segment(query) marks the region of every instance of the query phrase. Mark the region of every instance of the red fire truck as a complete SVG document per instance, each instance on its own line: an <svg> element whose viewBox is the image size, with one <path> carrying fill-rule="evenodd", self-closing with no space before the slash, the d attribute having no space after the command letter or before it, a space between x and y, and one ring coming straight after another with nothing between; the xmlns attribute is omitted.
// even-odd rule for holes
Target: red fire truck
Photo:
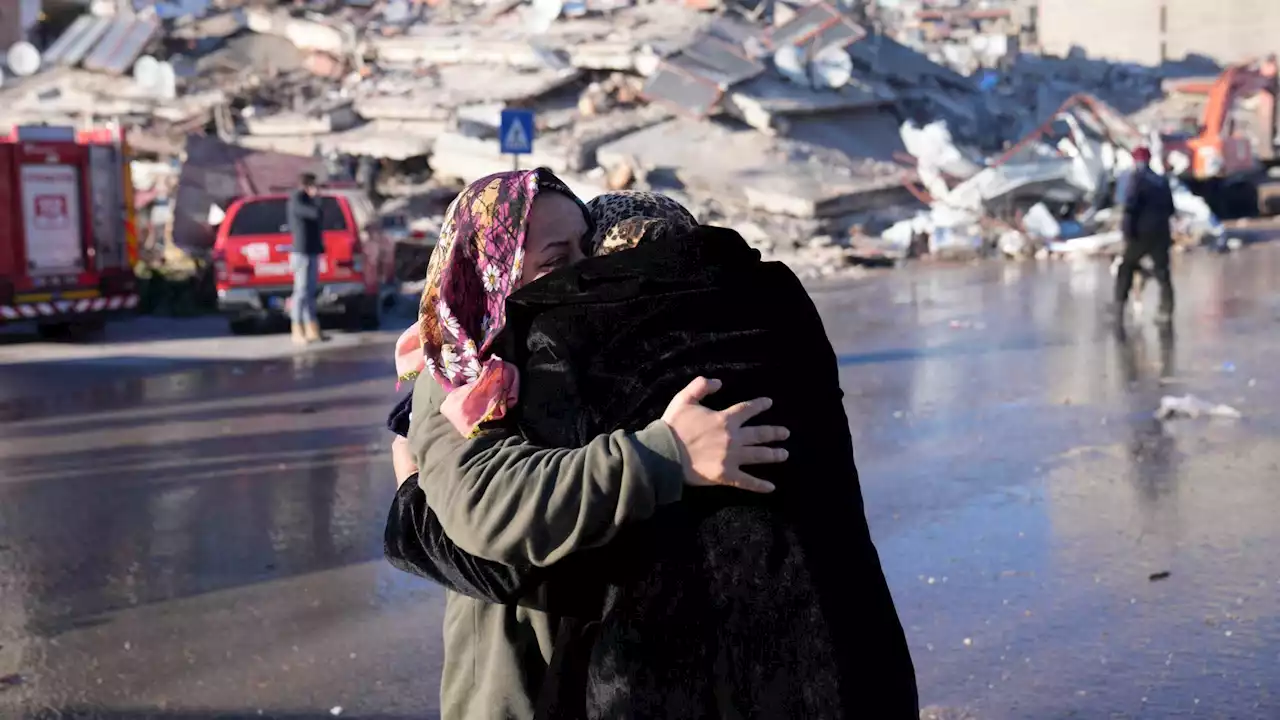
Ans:
<svg viewBox="0 0 1280 720"><path fill-rule="evenodd" d="M0 324L33 323L44 335L99 328L111 315L133 312L139 300L133 267L137 259L137 242L127 148L123 131L111 128L82 131L67 127L19 127L0 135Z"/></svg>

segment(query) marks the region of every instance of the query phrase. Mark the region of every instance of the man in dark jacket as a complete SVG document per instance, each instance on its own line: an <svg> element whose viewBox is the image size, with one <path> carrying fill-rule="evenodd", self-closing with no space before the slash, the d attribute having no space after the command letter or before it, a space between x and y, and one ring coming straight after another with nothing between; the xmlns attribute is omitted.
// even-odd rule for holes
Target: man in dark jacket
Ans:
<svg viewBox="0 0 1280 720"><path fill-rule="evenodd" d="M305 344L322 340L316 308L319 281L318 277L320 257L325 251L322 232L322 211L317 195L317 180L315 174L307 173L301 176L299 188L292 193L287 203L287 220L292 237L291 264L294 280L291 314L292 336L295 344Z"/></svg>
<svg viewBox="0 0 1280 720"><path fill-rule="evenodd" d="M1169 265L1172 240L1169 220L1175 213L1171 189L1167 179L1150 168L1151 153L1146 147L1138 147L1133 154L1136 165L1124 207L1123 228L1125 247L1115 286L1115 299L1117 316L1123 319L1123 311L1133 284L1134 273L1139 271L1141 260L1148 255L1152 260L1154 276L1160 286L1160 304L1156 319L1164 324L1171 320L1174 304L1174 296Z"/></svg>

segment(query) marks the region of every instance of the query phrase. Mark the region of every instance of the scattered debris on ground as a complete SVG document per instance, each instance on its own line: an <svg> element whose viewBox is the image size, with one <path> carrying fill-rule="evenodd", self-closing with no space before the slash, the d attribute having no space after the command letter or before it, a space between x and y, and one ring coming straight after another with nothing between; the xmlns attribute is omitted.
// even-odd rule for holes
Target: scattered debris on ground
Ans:
<svg viewBox="0 0 1280 720"><path fill-rule="evenodd" d="M1161 401L1160 407L1155 413L1156 419L1165 420L1177 418L1197 418L1203 416L1221 418L1238 419L1243 417L1242 413L1229 405L1212 403L1192 395L1183 396L1164 396Z"/></svg>

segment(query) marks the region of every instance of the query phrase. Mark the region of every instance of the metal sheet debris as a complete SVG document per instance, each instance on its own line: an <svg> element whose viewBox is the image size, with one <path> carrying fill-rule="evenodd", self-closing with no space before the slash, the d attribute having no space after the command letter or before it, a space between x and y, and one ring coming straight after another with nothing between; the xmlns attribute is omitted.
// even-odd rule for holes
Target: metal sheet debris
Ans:
<svg viewBox="0 0 1280 720"><path fill-rule="evenodd" d="M126 18L117 18L82 63L85 68L116 74L123 74L127 72L159 30L159 24L152 20L141 20Z"/></svg>
<svg viewBox="0 0 1280 720"><path fill-rule="evenodd" d="M45 66L59 65L74 66L81 62L113 24L112 19L85 14L78 17L64 33L51 45L45 50L42 59Z"/></svg>

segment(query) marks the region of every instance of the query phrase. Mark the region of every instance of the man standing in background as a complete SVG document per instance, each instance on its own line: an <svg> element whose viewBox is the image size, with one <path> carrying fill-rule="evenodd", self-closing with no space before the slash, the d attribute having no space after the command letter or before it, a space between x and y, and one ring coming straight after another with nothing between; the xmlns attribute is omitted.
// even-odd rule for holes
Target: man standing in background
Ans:
<svg viewBox="0 0 1280 720"><path fill-rule="evenodd" d="M292 192L287 205L287 219L292 238L290 261L294 279L291 313L292 339L295 344L302 345L326 339L321 334L316 308L316 298L318 291L320 257L325 251L322 232L322 211L317 195L317 179L314 174L306 173L300 177L300 188Z"/></svg>
<svg viewBox="0 0 1280 720"><path fill-rule="evenodd" d="M1135 272L1139 272L1142 259L1147 256L1151 258L1154 276L1160 287L1160 303L1156 321L1163 324L1171 321L1174 304L1174 294L1170 271L1170 251L1172 243L1170 219L1175 213L1172 193L1168 180L1150 168L1151 153L1146 147L1138 147L1133 153L1135 167L1125 201L1123 223L1124 251L1116 279L1115 296L1117 319L1122 322L1126 305L1133 283Z"/></svg>

